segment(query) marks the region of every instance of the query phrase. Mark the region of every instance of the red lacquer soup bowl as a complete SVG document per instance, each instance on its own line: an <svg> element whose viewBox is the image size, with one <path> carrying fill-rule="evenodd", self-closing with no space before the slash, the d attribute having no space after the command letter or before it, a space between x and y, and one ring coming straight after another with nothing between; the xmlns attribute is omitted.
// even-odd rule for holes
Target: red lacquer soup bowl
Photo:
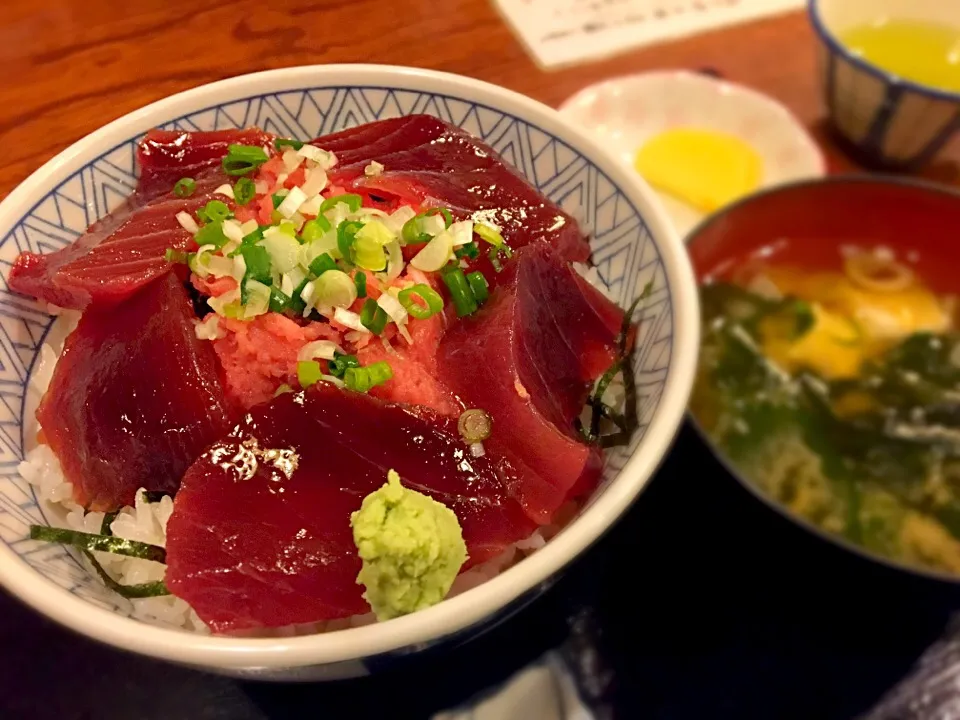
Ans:
<svg viewBox="0 0 960 720"><path fill-rule="evenodd" d="M690 234L688 248L699 284L738 279L760 262L814 270L842 270L845 246L890 248L935 294L956 296L960 291L960 190L917 181L881 176L841 176L786 185L749 197L711 217ZM704 418L693 417L695 427L728 470L747 488L770 507L814 533L864 557L898 569L955 583L960 581L960 571L941 571L866 549L841 533L830 532L790 511L747 479L745 470L712 440L704 428ZM711 407L698 404L696 390L694 407Z"/></svg>

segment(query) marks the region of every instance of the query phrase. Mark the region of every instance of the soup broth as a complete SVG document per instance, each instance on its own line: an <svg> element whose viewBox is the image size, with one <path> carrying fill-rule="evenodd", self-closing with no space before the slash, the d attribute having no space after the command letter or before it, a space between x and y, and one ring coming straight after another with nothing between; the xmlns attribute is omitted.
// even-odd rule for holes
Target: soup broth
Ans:
<svg viewBox="0 0 960 720"><path fill-rule="evenodd" d="M960 575L960 341L952 297L932 291L914 264L884 248L861 246L838 249L831 265L801 265L779 261L777 255L757 259L702 286L703 338L699 373L691 408L702 426L743 475L763 493L808 522L895 562Z"/></svg>

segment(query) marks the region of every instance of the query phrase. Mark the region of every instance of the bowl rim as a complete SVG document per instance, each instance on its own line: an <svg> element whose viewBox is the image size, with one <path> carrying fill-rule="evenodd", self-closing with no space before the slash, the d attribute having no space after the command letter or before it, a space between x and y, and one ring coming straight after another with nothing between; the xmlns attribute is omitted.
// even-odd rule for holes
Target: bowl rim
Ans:
<svg viewBox="0 0 960 720"><path fill-rule="evenodd" d="M98 154L133 135L144 125L159 125L183 114L255 95L325 87L371 87L445 94L487 106L540 127L595 164L641 215L660 256L670 293L674 348L657 409L640 445L606 489L573 523L530 557L481 585L426 610L380 624L296 637L236 638L200 634L154 626L89 603L35 571L5 543L0 544L0 582L22 601L60 624L115 647L179 663L236 671L292 668L360 660L441 639L496 615L500 609L540 586L601 537L631 505L664 458L682 422L695 374L699 333L699 301L693 269L684 246L649 186L610 158L587 133L565 120L557 111L533 99L489 83L449 73L397 66L366 64L333 64L292 67L246 74L185 90L128 113L75 142L33 173L0 204L0 228L12 227L61 181L66 165L91 162Z"/></svg>
<svg viewBox="0 0 960 720"><path fill-rule="evenodd" d="M902 77L866 60L850 51L828 27L822 16L820 7L822 0L808 0L808 16L814 29L833 53L839 55L858 68L890 85L908 89L914 92L928 97L960 103L960 92L953 92L941 89Z"/></svg>
<svg viewBox="0 0 960 720"><path fill-rule="evenodd" d="M731 476L754 497L783 518L815 536L819 539L870 562L878 564L888 569L906 573L912 576L952 585L960 585L960 575L910 565L870 551L841 536L832 534L803 517L797 515L768 495L748 480L742 470L711 437L692 410L688 408L687 418L704 444L725 470ZM727 213L772 195L804 190L809 187L820 185L842 185L851 184L899 186L950 196L960 202L960 189L928 180L885 173L870 174L857 172L817 178L803 179L753 193L721 209L696 226L688 236L687 246L692 247L703 232L715 222L723 221ZM698 293L704 284L697 280Z"/></svg>

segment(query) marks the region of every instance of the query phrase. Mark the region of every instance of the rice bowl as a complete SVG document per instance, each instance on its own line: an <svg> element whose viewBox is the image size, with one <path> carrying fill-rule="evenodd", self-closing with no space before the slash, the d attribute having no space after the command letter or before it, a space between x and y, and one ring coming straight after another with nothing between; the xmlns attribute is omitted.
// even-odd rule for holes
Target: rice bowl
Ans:
<svg viewBox="0 0 960 720"><path fill-rule="evenodd" d="M347 661L430 641L467 628L535 588L600 534L625 508L652 471L679 423L692 375L693 361L685 348L694 348L696 304L688 268L677 240L664 230L658 210L646 200L647 191L597 160L614 203L605 210L587 206L584 213L598 230L593 246L594 256L615 227L630 234L627 244L644 242L647 249L620 259L617 264L601 260L598 271L610 290L621 302L653 279L652 313L642 325L636 370L652 390L640 410L645 432L636 434L629 446L608 461L601 489L567 528L530 557L485 584L423 612L376 627L352 629L347 633L284 641L210 637L185 640L182 633L143 628L135 641L123 629L129 621L58 593L63 601L56 607L44 597L43 582L31 588L19 581L34 572L14 561L2 565L6 585L59 620L114 644L165 658L236 673L247 667L267 667L266 676L303 676L288 669L314 665L310 672L325 676L364 672L362 662L330 667L323 664ZM535 117L539 133L549 132L563 139L562 151L594 157L589 144L535 104L483 85L428 73L358 67L338 70L339 75L323 75L329 70L307 69L264 74L215 86L174 98L120 122L130 128L127 135L111 135L114 142L213 103L229 104L253 91L274 93L324 85L316 77L349 78L354 87L381 87L389 73L400 92L430 92L467 98L486 107L506 107L526 122ZM158 534L164 509L160 507L125 511L114 521L118 534L146 533L148 524ZM32 454L23 469L51 500L65 495L51 461ZM43 178L35 176L4 203L4 223L10 213L15 221L33 201L27 194L36 193ZM623 202L623 209L640 207L642 214L633 226L606 214ZM84 163L82 146L60 158L61 176L72 171L68 161ZM122 613L150 614L154 620L163 620L161 611L120 607L111 599L105 600ZM195 625L185 608L171 609L174 623ZM556 184L547 191L562 199L564 189ZM96 516L83 520L85 530L96 524ZM146 570L131 564L131 577L151 578L132 574ZM85 586L83 592L97 597L98 590ZM39 381L40 365L36 367L31 380ZM71 562L62 552L56 562ZM86 141L93 151L96 136ZM30 438L30 430L24 426L23 437ZM683 338L671 353L675 338ZM56 171L56 163L42 172ZM630 459L637 446L643 450ZM68 510L62 522L70 523ZM22 417L33 417L29 408ZM149 538L161 543L159 534Z"/></svg>

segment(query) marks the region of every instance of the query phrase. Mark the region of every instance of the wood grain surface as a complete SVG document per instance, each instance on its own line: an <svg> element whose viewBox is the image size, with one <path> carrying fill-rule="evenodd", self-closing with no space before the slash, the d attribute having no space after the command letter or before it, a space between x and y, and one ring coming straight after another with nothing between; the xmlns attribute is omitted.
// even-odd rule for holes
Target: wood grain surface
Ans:
<svg viewBox="0 0 960 720"><path fill-rule="evenodd" d="M0 143L6 159L0 167L0 198L7 194L41 164L79 138L127 112L181 90L230 76L264 69L316 63L371 62L411 65L454 72L496 83L555 106L582 87L609 76L659 68L707 68L780 99L810 128L827 151L832 171L856 169L834 145L825 127L814 62L814 37L804 14L795 13L647 48L598 62L550 72L538 69L488 0L274 0L268 3L249 0L218 0L175 2L168 0L6 0L0 31ZM960 186L960 138L955 140L923 175Z"/></svg>

